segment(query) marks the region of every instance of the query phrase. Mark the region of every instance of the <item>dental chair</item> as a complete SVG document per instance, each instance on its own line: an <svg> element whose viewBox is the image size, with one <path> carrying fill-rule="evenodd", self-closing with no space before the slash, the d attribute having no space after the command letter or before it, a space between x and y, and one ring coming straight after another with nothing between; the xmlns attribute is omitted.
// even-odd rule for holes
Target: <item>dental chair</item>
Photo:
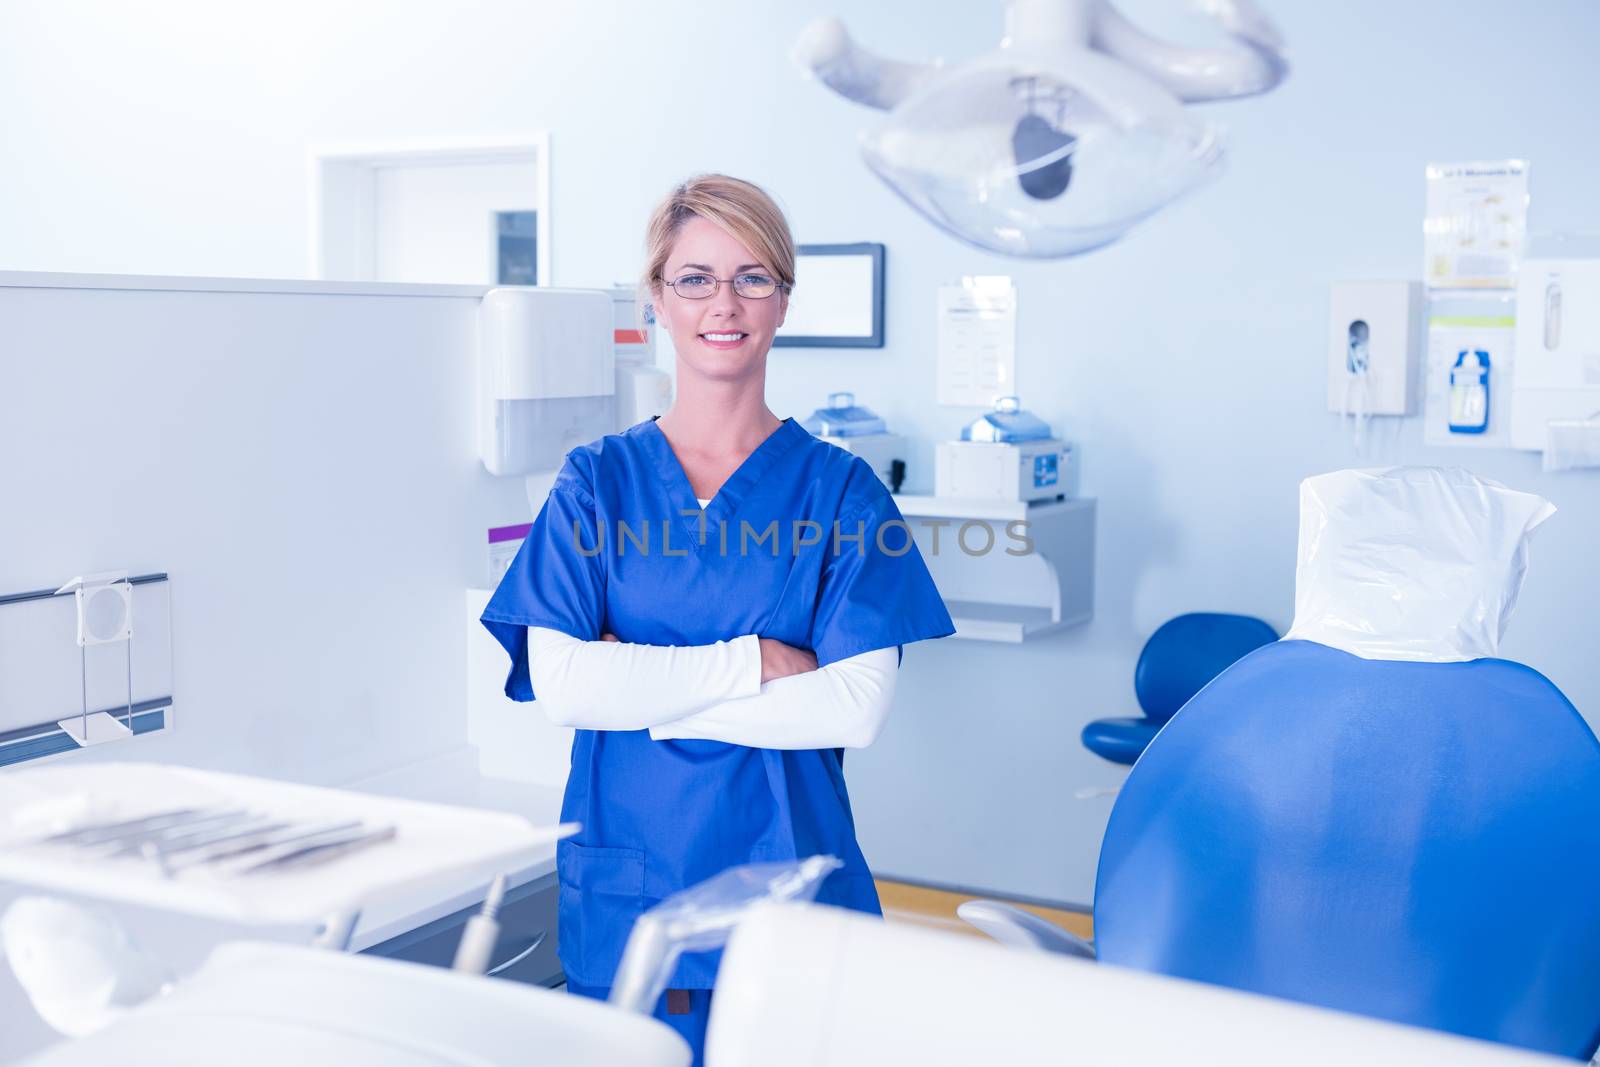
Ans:
<svg viewBox="0 0 1600 1067"><path fill-rule="evenodd" d="M1251 651L1277 640L1279 634L1266 622L1250 616L1213 613L1187 613L1166 621L1146 642L1135 665L1134 688L1142 717L1097 719L1084 726L1081 742L1092 752L1112 762L1133 765L1157 733L1188 700L1225 669Z"/></svg>
<svg viewBox="0 0 1600 1067"><path fill-rule="evenodd" d="M236 941L218 945L201 968L164 995L142 1004L91 1035L52 1046L18 1067L210 1067L222 1063L244 1067L381 1067L491 1067L504 1064L546 1064L564 1067L688 1067L690 1051L677 1034L654 1020L544 988L454 972L420 964L284 944Z"/></svg>
<svg viewBox="0 0 1600 1067"><path fill-rule="evenodd" d="M963 904L960 915L1000 940L1580 1059L1595 1053L1600 1030L1600 742L1555 685L1527 666L1494 657L1495 647L1521 584L1528 535L1552 510L1544 502L1459 472L1403 468L1386 472L1340 472L1304 483L1295 626L1284 641L1258 649L1222 673L1171 720L1133 768L1110 817L1097 870L1093 946L1027 913L988 901Z"/></svg>
<svg viewBox="0 0 1600 1067"><path fill-rule="evenodd" d="M394 960L346 955L298 946L236 942L221 944L201 969L165 995L139 1005L88 1037L55 1046L18 1067L199 1067L219 1062L306 1067L486 1067L547 1064L568 1067L687 1067L690 1051L676 1032L644 1014L670 975L678 952L727 942L708 1031L708 1067L870 1067L895 1062L941 1067L983 1063L1045 1067L1068 1059L1112 1067L1142 1067L1153 1063L1277 1067L1294 1046L1299 1067L1411 1067L1424 1062L1458 1067L1537 1067L1552 1060L1521 1051L1129 970L1108 971L1087 962L1039 953L1022 956L996 945L803 902L837 860L813 857L794 863L734 868L661 904L636 923L610 1004ZM1140 1025L1154 1008L1167 1025Z"/></svg>

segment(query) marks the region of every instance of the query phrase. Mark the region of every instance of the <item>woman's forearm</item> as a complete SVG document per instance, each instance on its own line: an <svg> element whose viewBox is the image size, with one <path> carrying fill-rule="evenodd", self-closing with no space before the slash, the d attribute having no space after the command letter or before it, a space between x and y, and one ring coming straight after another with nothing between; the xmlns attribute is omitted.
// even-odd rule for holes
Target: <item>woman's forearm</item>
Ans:
<svg viewBox="0 0 1600 1067"><path fill-rule="evenodd" d="M760 693L761 658L757 636L750 635L711 644L685 647L655 646L612 641L584 641L557 630L529 627L529 672L537 705L558 725L597 730L640 730L678 719L723 702Z"/></svg>
<svg viewBox="0 0 1600 1067"><path fill-rule="evenodd" d="M809 672L778 679L761 686L758 695L724 701L675 720L650 727L655 740L702 739L770 749L862 748L872 743L882 729L892 701L898 666L898 650L892 647L864 653Z"/></svg>

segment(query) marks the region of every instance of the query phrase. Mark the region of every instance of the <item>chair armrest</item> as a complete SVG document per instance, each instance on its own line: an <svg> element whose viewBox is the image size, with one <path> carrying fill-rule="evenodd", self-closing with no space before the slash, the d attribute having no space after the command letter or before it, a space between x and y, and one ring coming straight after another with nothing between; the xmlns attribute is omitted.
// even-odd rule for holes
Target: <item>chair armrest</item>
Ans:
<svg viewBox="0 0 1600 1067"><path fill-rule="evenodd" d="M972 900L958 906L957 913L960 918L1002 944L1091 959L1095 959L1096 953L1092 943L1032 913L1013 905L989 900Z"/></svg>

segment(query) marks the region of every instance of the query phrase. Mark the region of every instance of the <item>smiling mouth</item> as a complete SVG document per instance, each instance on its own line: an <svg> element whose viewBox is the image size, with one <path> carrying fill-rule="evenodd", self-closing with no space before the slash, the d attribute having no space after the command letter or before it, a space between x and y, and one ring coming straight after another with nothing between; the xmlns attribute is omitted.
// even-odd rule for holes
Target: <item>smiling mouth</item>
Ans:
<svg viewBox="0 0 1600 1067"><path fill-rule="evenodd" d="M749 337L746 333L734 331L735 332L709 332L700 334L701 339L713 344L732 344L740 342Z"/></svg>

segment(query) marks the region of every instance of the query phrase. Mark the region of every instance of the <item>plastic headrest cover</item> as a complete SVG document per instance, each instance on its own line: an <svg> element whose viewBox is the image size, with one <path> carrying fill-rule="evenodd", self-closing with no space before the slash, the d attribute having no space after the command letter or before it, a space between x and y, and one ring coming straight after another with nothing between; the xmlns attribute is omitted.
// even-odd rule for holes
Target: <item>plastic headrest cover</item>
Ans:
<svg viewBox="0 0 1600 1067"><path fill-rule="evenodd" d="M1306 479L1301 485L1295 620L1285 638L1313 641L1370 659L1446 662L1494 657L1525 577L1529 539L1534 529L1556 510L1538 495L1513 490L1460 468L1397 467L1385 469L1339 471Z"/></svg>

